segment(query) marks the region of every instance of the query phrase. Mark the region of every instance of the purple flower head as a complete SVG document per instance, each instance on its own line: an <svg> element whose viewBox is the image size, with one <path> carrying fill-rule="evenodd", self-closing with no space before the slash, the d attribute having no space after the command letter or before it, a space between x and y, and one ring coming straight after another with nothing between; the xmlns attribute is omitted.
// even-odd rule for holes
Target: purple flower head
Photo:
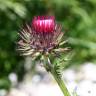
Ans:
<svg viewBox="0 0 96 96"><path fill-rule="evenodd" d="M36 15L33 19L31 24L30 25L28 24L22 28L19 34L21 38L19 42L18 43L18 50L22 53L20 54L25 55L29 56L27 55L33 56L37 55L38 52L39 56L41 54L47 54L49 53L56 54L56 52L60 52L59 53L66 50L68 48L60 48L61 45L64 44L65 41L62 41L63 33L62 31L61 33L61 25L56 23L55 18L52 16L37 16L36 18Z"/></svg>
<svg viewBox="0 0 96 96"><path fill-rule="evenodd" d="M39 17L34 17L33 22L32 20L32 24L34 31L44 33L49 33L54 31L55 29L55 21L53 16L37 16Z"/></svg>

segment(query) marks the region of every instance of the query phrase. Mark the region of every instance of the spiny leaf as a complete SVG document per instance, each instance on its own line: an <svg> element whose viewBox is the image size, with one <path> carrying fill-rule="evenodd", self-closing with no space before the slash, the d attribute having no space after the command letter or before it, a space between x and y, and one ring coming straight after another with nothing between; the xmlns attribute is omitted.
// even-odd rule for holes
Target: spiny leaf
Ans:
<svg viewBox="0 0 96 96"><path fill-rule="evenodd" d="M58 37L57 40L58 44L60 42L64 34L65 33L61 32Z"/></svg>
<svg viewBox="0 0 96 96"><path fill-rule="evenodd" d="M34 53L34 50L32 49L26 51L25 49L23 53L23 51L21 51L21 55L28 56L26 55L30 55Z"/></svg>
<svg viewBox="0 0 96 96"><path fill-rule="evenodd" d="M60 46L65 44L69 41L67 40L62 41L59 45Z"/></svg>
<svg viewBox="0 0 96 96"><path fill-rule="evenodd" d="M30 49L30 47L22 47L17 49L19 51L26 51Z"/></svg>
<svg viewBox="0 0 96 96"><path fill-rule="evenodd" d="M69 50L69 48L67 46L66 48L62 48L54 49L55 52L64 52Z"/></svg>
<svg viewBox="0 0 96 96"><path fill-rule="evenodd" d="M55 74L56 72L57 76L61 78L61 69L60 64L55 63L57 64L54 65Z"/></svg>

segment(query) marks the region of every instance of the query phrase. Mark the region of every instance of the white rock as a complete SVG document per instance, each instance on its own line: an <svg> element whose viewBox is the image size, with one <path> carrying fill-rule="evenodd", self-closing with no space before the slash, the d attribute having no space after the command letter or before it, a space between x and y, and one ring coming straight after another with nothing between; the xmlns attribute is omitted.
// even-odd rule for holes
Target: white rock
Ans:
<svg viewBox="0 0 96 96"><path fill-rule="evenodd" d="M3 89L0 89L0 96L5 96L7 93L7 91Z"/></svg>
<svg viewBox="0 0 96 96"><path fill-rule="evenodd" d="M94 86L94 85L91 81L85 80L80 83L79 84L77 87L77 90L76 91L78 96L96 96L96 86Z"/></svg>
<svg viewBox="0 0 96 96"><path fill-rule="evenodd" d="M16 89L11 89L11 90L7 96L27 96L29 95L24 92L20 91Z"/></svg>
<svg viewBox="0 0 96 96"><path fill-rule="evenodd" d="M96 70L96 65L91 63L87 63L85 64L81 67L81 71L85 74L83 74L86 80L87 79L92 81L96 81L96 74L95 76Z"/></svg>
<svg viewBox="0 0 96 96"><path fill-rule="evenodd" d="M74 70L72 69L69 69L65 70L63 74L63 78L69 82L74 81L76 77L76 74Z"/></svg>
<svg viewBox="0 0 96 96"><path fill-rule="evenodd" d="M16 73L10 73L8 77L12 84L15 85L16 85L18 80L17 81L17 77Z"/></svg>

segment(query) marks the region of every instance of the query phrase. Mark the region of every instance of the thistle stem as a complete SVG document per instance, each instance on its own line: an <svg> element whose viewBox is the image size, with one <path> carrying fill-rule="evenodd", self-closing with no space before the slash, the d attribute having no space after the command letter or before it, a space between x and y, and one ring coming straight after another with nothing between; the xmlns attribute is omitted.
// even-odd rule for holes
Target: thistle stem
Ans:
<svg viewBox="0 0 96 96"><path fill-rule="evenodd" d="M59 76L58 75L55 69L52 65L50 61L50 59L45 56L46 57L42 60L44 60L44 64L45 64L44 66L46 70L46 71L51 73L58 84L60 88L63 93L64 96L71 96L69 92L68 93L68 89L67 89L65 84L61 77ZM46 63L46 62L47 62L48 63Z"/></svg>
<svg viewBox="0 0 96 96"><path fill-rule="evenodd" d="M63 78L58 77L58 76L54 70L54 68L51 72L51 73L58 84L64 95L65 96L71 96L69 92L68 93L68 89L67 89L65 84L63 80L61 79Z"/></svg>

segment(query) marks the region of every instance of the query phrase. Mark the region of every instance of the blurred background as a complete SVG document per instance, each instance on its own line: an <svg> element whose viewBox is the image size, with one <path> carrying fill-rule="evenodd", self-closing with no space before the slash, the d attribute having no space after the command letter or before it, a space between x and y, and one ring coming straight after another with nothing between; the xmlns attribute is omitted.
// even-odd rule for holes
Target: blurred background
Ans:
<svg viewBox="0 0 96 96"><path fill-rule="evenodd" d="M66 63L65 70L64 78L67 83L69 81L67 80L74 82L71 84L73 84L71 89L74 90L74 88L78 91L77 89L78 85L76 82L83 81L79 87L82 89L84 86L89 85L87 88L91 88L93 91L96 86L92 89L90 83L94 84L92 86L96 83L96 76L94 75L96 71L96 19L96 0L0 0L0 96L5 96L6 93L7 95L8 96L15 96L14 93L22 94L24 94L19 96L43 96L44 95L40 95L43 91L41 90L45 89L48 91L44 91L51 93L45 87L45 85L50 87L49 89L51 90L59 90L61 95L58 96L62 96L62 95L61 91L60 91L54 83L54 88L52 87L54 82L54 81L46 72L46 71L39 66L37 65L35 66L30 57L25 58L20 56L19 55L17 51L16 53L16 43L18 40L18 34L17 34L21 26L26 22L31 22L33 16L38 15L53 15L56 17L56 21L62 24L62 30L65 31L65 34L72 49L70 56L68 56L70 60ZM88 90L86 89L83 93L83 91L78 92L78 94L83 94L77 96L81 96L96 96L96 92L95 95L92 95L95 92L92 93L89 89ZM33 95L35 94L37 89L40 91L38 95ZM30 93L26 88L28 87L30 89ZM91 94L91 95L83 95L86 93ZM43 85L43 87L40 87L41 82ZM28 82L27 84L30 84L27 86L25 82ZM52 84L49 84L49 82L53 82ZM19 93L19 91L20 90L23 92ZM31 95L31 91L34 93ZM57 91L53 91L54 94ZM36 87L37 86L39 86L39 89ZM31 90L31 87L34 88ZM29 79L31 83L28 81ZM39 85L37 84L39 81ZM33 83L37 83L35 85ZM23 90L27 90L26 92ZM32 90L36 90L34 92ZM59 95L55 95L53 96L57 96ZM18 96L20 95L15 95Z"/></svg>

